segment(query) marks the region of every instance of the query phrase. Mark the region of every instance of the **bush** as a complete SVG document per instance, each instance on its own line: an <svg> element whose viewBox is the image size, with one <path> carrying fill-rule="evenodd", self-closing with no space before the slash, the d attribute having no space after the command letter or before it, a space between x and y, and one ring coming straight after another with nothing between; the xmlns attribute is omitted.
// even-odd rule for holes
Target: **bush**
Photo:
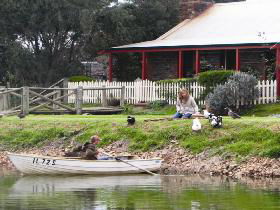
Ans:
<svg viewBox="0 0 280 210"><path fill-rule="evenodd" d="M73 76L69 77L69 82L82 82L93 81L95 80L90 77L82 75L78 75L80 76Z"/></svg>
<svg viewBox="0 0 280 210"><path fill-rule="evenodd" d="M214 87L219 84L224 84L228 79L231 76L235 73L235 71L229 70L211 70L213 71L209 71L201 73L200 73L198 77L198 81L202 86L209 87Z"/></svg>
<svg viewBox="0 0 280 210"><path fill-rule="evenodd" d="M210 110L215 113L220 114L224 112L224 108L227 107L235 108L237 104L241 102L245 105L250 105L258 96L259 92L256 86L258 81L254 76L248 74L242 73L236 73L230 77L228 81L223 85L219 85L214 89L213 93L208 94L206 99L206 103L209 109Z"/></svg>
<svg viewBox="0 0 280 210"><path fill-rule="evenodd" d="M205 72L199 74L198 79L198 83L206 88L204 90L200 97L200 99L204 100L209 93L213 91L213 90L217 85L221 85L225 83L231 75L232 76L235 72L236 71L228 70L214 70Z"/></svg>

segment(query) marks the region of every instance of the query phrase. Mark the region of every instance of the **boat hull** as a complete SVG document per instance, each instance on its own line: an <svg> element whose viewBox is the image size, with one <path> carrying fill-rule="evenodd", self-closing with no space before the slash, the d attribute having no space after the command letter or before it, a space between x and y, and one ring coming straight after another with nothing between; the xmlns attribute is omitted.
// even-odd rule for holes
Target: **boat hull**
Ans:
<svg viewBox="0 0 280 210"><path fill-rule="evenodd" d="M10 153L8 155L10 159L15 166L18 170L25 174L48 174L52 175L65 174L90 174L99 175L104 174L108 175L119 174L129 174L144 173L143 169L155 172L159 170L161 165L162 161L161 159L135 160L126 160L122 161L112 160L89 160L73 159L45 156L30 155L20 154L14 154Z"/></svg>

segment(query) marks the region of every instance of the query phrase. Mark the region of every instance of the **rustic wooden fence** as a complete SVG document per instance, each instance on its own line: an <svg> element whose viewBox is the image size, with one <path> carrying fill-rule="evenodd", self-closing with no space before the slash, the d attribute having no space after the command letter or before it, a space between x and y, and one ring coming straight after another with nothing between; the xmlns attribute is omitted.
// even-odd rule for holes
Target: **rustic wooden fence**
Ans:
<svg viewBox="0 0 280 210"><path fill-rule="evenodd" d="M167 100L169 104L175 104L178 91L182 88L186 88L190 90L192 96L197 100L198 104L203 105L204 103L200 96L203 93L204 87L200 86L197 82L191 82L186 85L182 85L178 83L166 84L162 83L158 83L151 81L145 80L141 81L129 82L110 82L106 81L86 82L73 82L68 83L68 88L76 88L81 86L88 90L84 91L83 103L101 103L102 93L97 91L90 90L87 88L114 87L125 87L125 96L127 103L131 104L135 104L141 102L150 102L158 100ZM277 90L276 84L277 86L276 80L268 80L264 81L259 81L257 86L259 90L260 94L259 98L253 103L257 104L265 104L272 103L276 102L277 98L276 90ZM120 98L120 92L115 90L110 90L107 94L114 98ZM72 95L68 99L68 103L74 103L75 99Z"/></svg>
<svg viewBox="0 0 280 210"><path fill-rule="evenodd" d="M101 103L103 107L108 106L108 101L110 101L110 97L107 93L107 91L115 91L120 92L119 103L120 106L123 106L125 101L125 87L97 87L85 88L81 86L74 88L62 88L55 86L50 88L34 87L29 87L25 86L20 88L0 88L0 114L8 115L20 113L21 116L23 117L42 108L46 109L51 111L55 112L64 112L71 113L82 114L83 109L82 105L84 101L84 93L89 91L94 92L102 92ZM11 107L10 102L11 96L19 97L20 104ZM68 97L74 98L73 105L74 103L74 107L70 104L68 104Z"/></svg>

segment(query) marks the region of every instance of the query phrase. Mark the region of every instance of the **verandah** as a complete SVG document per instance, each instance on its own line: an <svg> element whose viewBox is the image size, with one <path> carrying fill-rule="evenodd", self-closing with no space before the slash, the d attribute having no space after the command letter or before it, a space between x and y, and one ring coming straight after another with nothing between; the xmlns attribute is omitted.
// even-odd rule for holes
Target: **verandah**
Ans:
<svg viewBox="0 0 280 210"><path fill-rule="evenodd" d="M277 96L280 96L280 45L274 44L275 45L245 46L227 46L202 48L160 48L154 49L156 48L136 49L124 49L104 51L101 53L105 53L109 54L109 71L108 78L111 82L113 78L113 55L117 53L127 53L131 52L136 53L141 53L142 57L141 61L142 69L142 80L149 79L148 77L149 53L156 52L160 53L161 52L178 52L177 71L177 78L184 78L184 52L193 52L194 54L193 64L195 74L199 74L201 67L201 53L206 51L217 51L221 50L228 51L235 51L235 63L234 68L236 71L240 71L241 60L240 55L240 51L246 49L261 49L275 51L276 59L276 67L275 72L278 90L277 88ZM226 59L224 65L226 68Z"/></svg>

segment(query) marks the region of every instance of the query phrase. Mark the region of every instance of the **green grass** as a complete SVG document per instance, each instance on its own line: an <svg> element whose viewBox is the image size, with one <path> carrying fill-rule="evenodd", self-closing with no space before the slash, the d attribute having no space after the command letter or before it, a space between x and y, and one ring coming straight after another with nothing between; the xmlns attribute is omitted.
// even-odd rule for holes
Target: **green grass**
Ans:
<svg viewBox="0 0 280 210"><path fill-rule="evenodd" d="M256 105L254 108L249 110L244 113L246 116L250 116L263 117L270 116L274 114L280 114L280 105L279 103L277 104L272 104L260 105Z"/></svg>
<svg viewBox="0 0 280 210"><path fill-rule="evenodd" d="M127 115L87 116L65 115L48 116L46 115L30 115L21 120L16 117L5 117L0 120L1 125L0 132L0 147L8 150L24 148L40 147L53 141L59 141L66 145L70 143L70 138L80 142L88 141L90 136L96 134L102 138L102 142L100 146L104 146L119 140L128 140L130 143L129 149L132 151L149 151L163 148L172 141L175 140L184 148L189 150L194 153L199 153L206 150L212 151L213 154L230 154L237 157L252 156L280 157L280 119L269 117L244 117L241 119L234 120L227 117L224 118L224 127L220 129L213 129L209 124L207 120L201 120L204 129L199 133L195 133L191 131L192 120L159 121L151 122L144 122L145 119L169 117L171 115L135 115L137 122L135 126L127 127L126 120Z"/></svg>

